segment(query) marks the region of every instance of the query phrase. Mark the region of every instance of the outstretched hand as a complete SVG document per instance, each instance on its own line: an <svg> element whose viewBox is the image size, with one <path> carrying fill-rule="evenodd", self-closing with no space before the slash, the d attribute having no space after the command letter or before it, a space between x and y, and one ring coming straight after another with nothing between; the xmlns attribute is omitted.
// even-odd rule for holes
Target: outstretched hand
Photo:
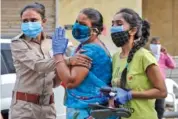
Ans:
<svg viewBox="0 0 178 119"><path fill-rule="evenodd" d="M65 37L65 30L61 27L58 28L57 27L52 38L52 44L53 54L54 56L58 54L64 54L67 48L68 43L68 39L66 38Z"/></svg>

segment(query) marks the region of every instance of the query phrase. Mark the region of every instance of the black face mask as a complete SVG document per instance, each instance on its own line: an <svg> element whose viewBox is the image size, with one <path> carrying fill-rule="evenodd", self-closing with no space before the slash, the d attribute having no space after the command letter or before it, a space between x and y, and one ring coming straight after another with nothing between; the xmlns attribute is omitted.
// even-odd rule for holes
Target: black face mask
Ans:
<svg viewBox="0 0 178 119"><path fill-rule="evenodd" d="M121 47L127 43L129 39L129 32L127 31L123 31L119 32L111 33L111 36L114 43L117 47Z"/></svg>

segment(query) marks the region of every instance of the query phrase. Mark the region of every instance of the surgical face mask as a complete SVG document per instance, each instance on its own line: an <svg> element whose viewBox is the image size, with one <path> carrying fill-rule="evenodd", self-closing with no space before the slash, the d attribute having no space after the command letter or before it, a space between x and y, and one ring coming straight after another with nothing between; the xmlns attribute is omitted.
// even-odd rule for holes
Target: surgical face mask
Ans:
<svg viewBox="0 0 178 119"><path fill-rule="evenodd" d="M80 23L75 23L73 26L72 30L72 34L75 39L82 43L83 43L89 40L90 36L91 36L91 32L90 27L84 25L78 24Z"/></svg>
<svg viewBox="0 0 178 119"><path fill-rule="evenodd" d="M35 38L42 32L43 28L41 24L41 22L25 22L27 23L22 23L21 25L21 29L24 34L28 37L31 38Z"/></svg>
<svg viewBox="0 0 178 119"><path fill-rule="evenodd" d="M150 48L155 57L158 62L160 57L160 51L161 53L160 49L161 51L161 45L159 44L150 44Z"/></svg>
<svg viewBox="0 0 178 119"><path fill-rule="evenodd" d="M129 39L129 32L128 31L124 31L124 30L123 26L112 26L111 29L111 36L114 43L117 47L121 47L127 43Z"/></svg>

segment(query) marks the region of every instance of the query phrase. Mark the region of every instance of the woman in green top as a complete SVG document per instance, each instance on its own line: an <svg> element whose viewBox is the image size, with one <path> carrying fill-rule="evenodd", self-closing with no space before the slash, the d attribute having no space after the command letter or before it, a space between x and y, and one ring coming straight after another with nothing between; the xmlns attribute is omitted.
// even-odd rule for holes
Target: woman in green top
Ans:
<svg viewBox="0 0 178 119"><path fill-rule="evenodd" d="M125 8L117 12L114 17L112 22L111 35L112 39L114 43L117 47L121 47L121 52L114 53L113 60L113 72L112 87L116 87L117 93L115 100L116 103L122 106L131 110L132 114L129 119L157 119L157 115L155 109L155 99L161 98L165 98L167 95L166 87L158 66L156 60L149 51L143 48L147 41L150 34L150 24L146 21L141 19L139 15L134 11L130 9Z"/></svg>

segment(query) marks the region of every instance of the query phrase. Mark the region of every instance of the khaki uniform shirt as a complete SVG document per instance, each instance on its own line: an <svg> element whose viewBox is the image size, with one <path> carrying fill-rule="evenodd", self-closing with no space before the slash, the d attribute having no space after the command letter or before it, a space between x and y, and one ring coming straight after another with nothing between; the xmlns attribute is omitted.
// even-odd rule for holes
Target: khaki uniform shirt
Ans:
<svg viewBox="0 0 178 119"><path fill-rule="evenodd" d="M14 89L14 91L24 92L32 94L47 95L51 95L53 91L52 90L54 83L53 85L53 80L55 77L54 68L55 70L55 64L51 54L52 48L52 40L47 38L44 38L41 42L41 44L39 44L30 39L24 39L24 35L20 33L20 35L16 37L12 40L11 47L12 54L17 77Z"/></svg>
<svg viewBox="0 0 178 119"><path fill-rule="evenodd" d="M10 110L9 115L9 119L22 119L26 118L41 119L55 119L56 117L56 112L54 106L54 104L48 105L51 93L52 94L53 93L52 88L59 84L61 82L55 83L54 77L55 78L56 76L54 71L55 69L55 65L52 52L52 40L49 38L45 38L43 34L43 39L40 44L30 39L25 39L24 35L20 34L12 40L11 47L12 55L17 76L15 85L14 90L14 92L23 92L31 94L36 94L40 95L40 103L43 105L37 105L29 102L18 100L16 102L16 98L15 95L13 96ZM68 47L68 52L73 47Z"/></svg>

